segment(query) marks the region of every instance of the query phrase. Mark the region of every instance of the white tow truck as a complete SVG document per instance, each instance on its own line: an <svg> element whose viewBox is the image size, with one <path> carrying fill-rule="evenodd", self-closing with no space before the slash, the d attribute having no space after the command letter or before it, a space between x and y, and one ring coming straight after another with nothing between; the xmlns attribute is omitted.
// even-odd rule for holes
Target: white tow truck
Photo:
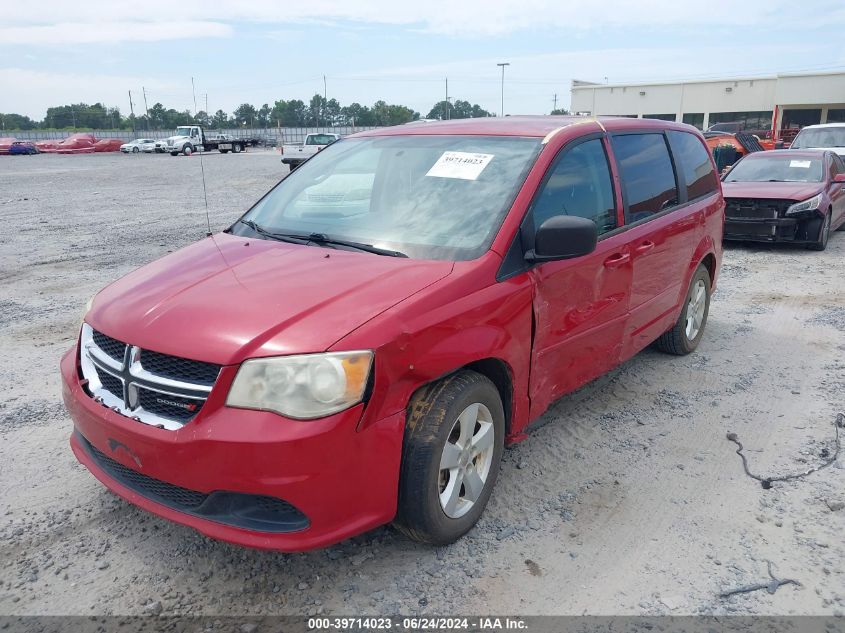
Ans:
<svg viewBox="0 0 845 633"><path fill-rule="evenodd" d="M196 125L178 126L173 135L163 140L155 142L155 151L159 153L169 153L173 156L180 154L189 155L195 151L212 151L216 150L222 153L241 153L246 147L257 145L261 140L252 138L236 138L221 134L209 134L200 126Z"/></svg>
<svg viewBox="0 0 845 633"><path fill-rule="evenodd" d="M329 145L335 142L341 138L340 134L330 133L314 133L307 134L302 144L284 144L282 147L282 163L290 166L290 170L292 171L308 159Z"/></svg>

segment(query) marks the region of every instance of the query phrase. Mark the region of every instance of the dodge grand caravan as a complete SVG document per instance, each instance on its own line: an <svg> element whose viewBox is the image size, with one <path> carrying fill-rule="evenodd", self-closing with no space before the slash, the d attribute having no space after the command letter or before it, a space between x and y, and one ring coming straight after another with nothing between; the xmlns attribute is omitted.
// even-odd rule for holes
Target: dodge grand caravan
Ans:
<svg viewBox="0 0 845 633"><path fill-rule="evenodd" d="M89 303L77 345L62 358L63 396L75 424L70 444L77 458L110 489L134 504L212 537L252 547L293 551L325 546L391 521L413 539L438 545L456 540L476 523L494 488L504 445L526 438L526 428L556 399L618 365L652 343L672 355L692 352L702 338L720 263L725 206L715 168L700 133L685 125L649 120L511 117L453 121L373 130L336 142L280 182L231 227L145 266L104 288Z"/></svg>

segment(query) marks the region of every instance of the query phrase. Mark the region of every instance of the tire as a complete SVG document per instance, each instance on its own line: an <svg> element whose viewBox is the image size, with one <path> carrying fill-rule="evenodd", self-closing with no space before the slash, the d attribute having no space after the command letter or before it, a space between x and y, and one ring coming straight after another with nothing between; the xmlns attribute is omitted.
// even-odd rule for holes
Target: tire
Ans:
<svg viewBox="0 0 845 633"><path fill-rule="evenodd" d="M483 512L496 481L504 445L505 417L499 392L488 378L475 372L464 370L424 387L414 395L410 403L403 445L396 527L413 540L434 545L444 545L454 542L473 527ZM442 460L449 460L455 466L441 469ZM472 490L461 482L470 482L469 476L475 483Z"/></svg>
<svg viewBox="0 0 845 633"><path fill-rule="evenodd" d="M816 251L823 251L826 249L829 239L832 216L832 211L828 210L825 216L822 224L818 241L807 246L808 249Z"/></svg>
<svg viewBox="0 0 845 633"><path fill-rule="evenodd" d="M705 266L699 265L692 278L688 291L685 296L683 308L677 321L672 328L659 337L656 342L657 348L664 352L676 355L687 355L696 349L703 335L709 312L711 289L711 281L709 272ZM695 311L692 318L688 321L691 310ZM703 290L703 296L698 296L699 290Z"/></svg>
<svg viewBox="0 0 845 633"><path fill-rule="evenodd" d="M219 149L218 151L223 154L225 154L229 152L229 150L223 149Z"/></svg>
<svg viewBox="0 0 845 633"><path fill-rule="evenodd" d="M132 153L135 154L139 153L140 151L140 150L137 146L132 148Z"/></svg>
<svg viewBox="0 0 845 633"><path fill-rule="evenodd" d="M170 154L172 156L178 156L179 152L177 151L171 151Z"/></svg>
<svg viewBox="0 0 845 633"><path fill-rule="evenodd" d="M233 153L237 153L236 154L241 152L243 148L242 147L240 144L233 144L233 148L232 149Z"/></svg>
<svg viewBox="0 0 845 633"><path fill-rule="evenodd" d="M194 150L193 146L190 144L185 144L182 149L182 153L186 156L191 156Z"/></svg>

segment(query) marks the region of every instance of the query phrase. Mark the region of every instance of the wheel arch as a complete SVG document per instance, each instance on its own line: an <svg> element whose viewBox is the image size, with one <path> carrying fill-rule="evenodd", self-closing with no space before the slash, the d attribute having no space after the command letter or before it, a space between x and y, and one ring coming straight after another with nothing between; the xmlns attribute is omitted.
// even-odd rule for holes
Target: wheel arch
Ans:
<svg viewBox="0 0 845 633"><path fill-rule="evenodd" d="M715 281L716 269L716 258L714 253L709 252L701 259L700 265L704 265L707 269L710 276L711 284L712 286Z"/></svg>
<svg viewBox="0 0 845 633"><path fill-rule="evenodd" d="M417 386L408 400L408 407L420 392L435 383L464 370L469 370L481 374L490 380L496 388L501 398L505 417L505 427L506 437L510 434L513 418L513 400L514 396L513 373L509 365L502 359L493 357L486 357L465 364Z"/></svg>

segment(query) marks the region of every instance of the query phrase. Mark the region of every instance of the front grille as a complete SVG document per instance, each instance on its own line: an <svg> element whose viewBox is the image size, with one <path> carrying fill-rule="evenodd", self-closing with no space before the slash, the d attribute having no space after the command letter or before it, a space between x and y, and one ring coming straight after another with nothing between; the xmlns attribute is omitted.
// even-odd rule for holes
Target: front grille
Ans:
<svg viewBox="0 0 845 633"><path fill-rule="evenodd" d="M160 416L176 420L181 420L186 422L198 413L202 405L202 401L179 397L160 393L146 389L139 389L139 402L141 407L145 410Z"/></svg>
<svg viewBox="0 0 845 633"><path fill-rule="evenodd" d="M775 219L784 217L786 211L795 201L791 200L744 198L726 198L726 217L731 218L756 219Z"/></svg>
<svg viewBox="0 0 845 633"><path fill-rule="evenodd" d="M199 384L210 386L215 382L220 370L219 365L176 357L147 350L143 350L140 356L141 366L147 371L163 377L184 382Z"/></svg>
<svg viewBox="0 0 845 633"><path fill-rule="evenodd" d="M245 529L269 533L287 533L305 530L310 524L308 518L297 508L285 500L268 496L225 491L215 491L207 494L188 489L156 479L127 467L106 455L91 444L77 431L76 436L85 451L100 469L117 482L146 498L173 509L212 521ZM118 443L114 449L120 451L131 449Z"/></svg>
<svg viewBox="0 0 845 633"><path fill-rule="evenodd" d="M110 408L126 416L151 425L171 430L175 430L192 420L201 409L221 369L219 365L172 356L132 346L127 350L127 344L103 334L84 324L82 330L80 363L83 375L88 381L88 393ZM107 361L106 356L117 363Z"/></svg>
<svg viewBox="0 0 845 633"><path fill-rule="evenodd" d="M93 331L93 337L94 343L105 353L110 357L114 359L123 362L126 344L105 335L97 331Z"/></svg>
<svg viewBox="0 0 845 633"><path fill-rule="evenodd" d="M96 368L97 375L104 389L118 398L123 398L123 392L122 381L118 378L113 376L107 372L100 369Z"/></svg>

